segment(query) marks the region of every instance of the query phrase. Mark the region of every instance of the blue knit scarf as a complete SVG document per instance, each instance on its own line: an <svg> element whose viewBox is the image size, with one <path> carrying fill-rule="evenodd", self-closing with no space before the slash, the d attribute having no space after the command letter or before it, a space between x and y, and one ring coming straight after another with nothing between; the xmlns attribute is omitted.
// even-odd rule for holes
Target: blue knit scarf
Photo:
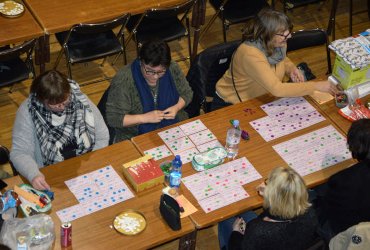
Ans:
<svg viewBox="0 0 370 250"><path fill-rule="evenodd" d="M157 109L162 111L176 104L179 99L179 95L172 77L169 68L164 75L159 79L158 84ZM140 98L143 109L143 113L146 113L155 110L155 106L152 93L150 88L142 74L140 60L136 59L131 65L131 69L134 81L137 89L139 93ZM177 118L169 120L164 119L159 123L154 123L140 124L138 127L138 133L143 134L178 122Z"/></svg>

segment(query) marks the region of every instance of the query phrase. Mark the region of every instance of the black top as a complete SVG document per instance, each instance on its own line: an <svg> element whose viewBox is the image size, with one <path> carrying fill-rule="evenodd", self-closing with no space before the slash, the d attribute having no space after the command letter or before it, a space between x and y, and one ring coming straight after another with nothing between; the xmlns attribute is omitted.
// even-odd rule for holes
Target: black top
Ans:
<svg viewBox="0 0 370 250"><path fill-rule="evenodd" d="M328 220L333 231L336 234L343 231L352 226L365 221L370 221L370 161L363 161L352 166L330 177L327 184L327 192L323 199L324 213Z"/></svg>
<svg viewBox="0 0 370 250"><path fill-rule="evenodd" d="M244 236L238 232L233 231L229 242L229 249L268 250L295 250L306 249L313 244L316 238L317 219L314 211L311 207L305 214L290 220L279 222L264 221L263 219L267 213L263 213L255 219L247 223Z"/></svg>

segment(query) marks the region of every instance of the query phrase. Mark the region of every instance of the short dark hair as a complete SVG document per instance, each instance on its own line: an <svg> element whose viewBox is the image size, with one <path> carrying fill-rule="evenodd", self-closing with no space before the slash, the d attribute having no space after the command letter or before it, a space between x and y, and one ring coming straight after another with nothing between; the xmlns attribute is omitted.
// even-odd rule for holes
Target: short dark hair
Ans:
<svg viewBox="0 0 370 250"><path fill-rule="evenodd" d="M348 146L353 158L358 160L359 161L370 160L370 119L361 119L352 123L352 124L348 132L347 139Z"/></svg>
<svg viewBox="0 0 370 250"><path fill-rule="evenodd" d="M71 89L70 85L66 76L56 70L49 70L40 75L34 79L31 85L30 92L35 94L37 99L42 102L47 101L51 104L57 104L62 102L66 100L66 99L70 93Z"/></svg>
<svg viewBox="0 0 370 250"><path fill-rule="evenodd" d="M163 66L167 69L170 65L171 61L171 54L170 49L166 42L157 39L153 39L143 43L139 53L139 58L146 64L152 66L159 66L159 65Z"/></svg>

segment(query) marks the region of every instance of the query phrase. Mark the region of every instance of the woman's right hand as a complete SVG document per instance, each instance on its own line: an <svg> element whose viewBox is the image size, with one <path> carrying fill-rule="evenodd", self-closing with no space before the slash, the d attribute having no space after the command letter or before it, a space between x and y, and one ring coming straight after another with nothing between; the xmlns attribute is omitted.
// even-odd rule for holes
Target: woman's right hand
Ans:
<svg viewBox="0 0 370 250"><path fill-rule="evenodd" d="M50 186L47 183L44 176L42 175L36 175L38 176L34 177L31 183L34 188L38 190L50 190Z"/></svg>
<svg viewBox="0 0 370 250"><path fill-rule="evenodd" d="M334 96L336 94L340 91L339 90L336 85L327 80L323 81L316 81L315 83L315 87L317 91L325 92L329 93Z"/></svg>
<svg viewBox="0 0 370 250"><path fill-rule="evenodd" d="M161 122L164 118L165 115L163 111L158 110L154 110L144 114L144 116L145 118L143 123L157 123Z"/></svg>

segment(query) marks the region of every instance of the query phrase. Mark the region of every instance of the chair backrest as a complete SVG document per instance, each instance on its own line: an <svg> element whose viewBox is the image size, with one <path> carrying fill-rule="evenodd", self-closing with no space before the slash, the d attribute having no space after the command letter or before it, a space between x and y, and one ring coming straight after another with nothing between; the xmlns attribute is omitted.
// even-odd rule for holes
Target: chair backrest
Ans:
<svg viewBox="0 0 370 250"><path fill-rule="evenodd" d="M110 127L107 122L106 117L106 104L108 99L108 95L110 87L108 87L101 98L97 106L108 128L110 138L109 141L109 145L113 144L114 139L115 135L115 131L114 128Z"/></svg>
<svg viewBox="0 0 370 250"><path fill-rule="evenodd" d="M153 8L146 10L145 15L146 18L155 19L163 19L180 15L180 14L184 14L184 16L188 16L187 15L190 11L196 0L190 0L186 2L176 6L160 8Z"/></svg>
<svg viewBox="0 0 370 250"><path fill-rule="evenodd" d="M328 69L328 73L331 73L331 61L329 47L329 41L328 37L327 32L322 29L316 28L317 29L305 30L300 30L292 33L292 37L291 38L287 40L287 52L316 46L324 45L326 50L327 58Z"/></svg>
<svg viewBox="0 0 370 250"><path fill-rule="evenodd" d="M356 249L360 250L370 249L370 222L363 222L349 228L345 231L342 232L338 234L330 240L329 247L332 250L352 250Z"/></svg>
<svg viewBox="0 0 370 250"><path fill-rule="evenodd" d="M196 56L192 64L186 77L194 93L192 101L186 109L190 117L199 115L199 111L202 105L205 112L210 111L206 104L206 96L213 97L215 92L215 86L217 82L223 75L229 67L232 55L241 42L240 40L235 41L219 44L206 49Z"/></svg>
<svg viewBox="0 0 370 250"><path fill-rule="evenodd" d="M9 163L10 165L14 176L18 175L18 173L14 166L10 160L10 153L7 147L0 145L0 164L5 164Z"/></svg>
<svg viewBox="0 0 370 250"><path fill-rule="evenodd" d="M12 47L14 48L10 48L10 47L4 50L0 50L0 62L2 61L6 61L17 58L23 54L27 53L27 58L28 60L31 56L36 42L36 39L32 39L32 40L24 42L25 43Z"/></svg>
<svg viewBox="0 0 370 250"><path fill-rule="evenodd" d="M291 38L287 40L287 52L300 49L305 48L322 45L328 45L328 38L327 34L324 30L320 29L314 29L310 30L300 30L292 33L292 37Z"/></svg>
<svg viewBox="0 0 370 250"><path fill-rule="evenodd" d="M120 26L122 30L123 29L127 23L130 17L130 13L127 13L123 15L108 21L97 23L82 23L74 25L71 29L71 32L75 32L79 33L84 34L98 33L108 31Z"/></svg>

